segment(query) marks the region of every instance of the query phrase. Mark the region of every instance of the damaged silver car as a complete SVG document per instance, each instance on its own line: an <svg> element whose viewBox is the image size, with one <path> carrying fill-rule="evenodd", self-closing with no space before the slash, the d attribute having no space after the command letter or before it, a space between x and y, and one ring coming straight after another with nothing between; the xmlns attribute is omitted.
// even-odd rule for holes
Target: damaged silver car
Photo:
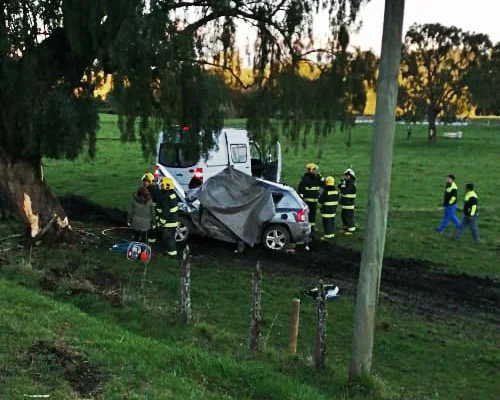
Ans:
<svg viewBox="0 0 500 400"><path fill-rule="evenodd" d="M191 235L199 235L237 244L240 251L247 245L252 247L256 244L263 244L267 249L278 251L287 249L293 244L309 244L311 229L308 219L308 207L292 187L252 177L229 166L223 171L207 180L201 187L185 192L181 186L173 177L175 189L180 201L179 225L177 230L176 239L179 243L186 242Z"/></svg>

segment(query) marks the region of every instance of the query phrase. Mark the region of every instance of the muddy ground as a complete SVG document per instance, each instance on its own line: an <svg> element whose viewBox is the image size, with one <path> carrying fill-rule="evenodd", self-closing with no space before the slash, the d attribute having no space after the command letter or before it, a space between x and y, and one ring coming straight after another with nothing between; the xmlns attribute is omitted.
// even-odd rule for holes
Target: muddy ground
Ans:
<svg viewBox="0 0 500 400"><path fill-rule="evenodd" d="M35 366L40 363L48 367L52 370L56 368L61 369L62 374L73 390L79 394L82 398L87 398L97 393L105 379L105 375L100 368L90 363L82 353L63 344L58 344L41 341L39 341L30 346L25 355L25 359L29 365L33 368L34 377L40 379L40 368Z"/></svg>
<svg viewBox="0 0 500 400"><path fill-rule="evenodd" d="M408 259L386 258L383 265L381 285L381 301L388 301L410 310L415 310L431 317L436 316L459 314L464 317L500 324L500 282L464 274L452 274L440 272L439 266L424 260ZM242 253L235 254L235 245L215 241L210 239L193 237L190 241L191 253L193 257L198 257L227 260L231 257L237 258L249 267L260 261L266 273L276 273L284 275L297 274L315 279L323 279L334 282L345 292L355 295L360 261L360 253L349 249L339 247L334 244L315 241L308 252L299 246L294 254L271 252L258 246L252 249L247 249ZM94 226L124 226L125 213L116 209L107 209L80 197L71 196L62 199L62 203L70 218L90 228Z"/></svg>

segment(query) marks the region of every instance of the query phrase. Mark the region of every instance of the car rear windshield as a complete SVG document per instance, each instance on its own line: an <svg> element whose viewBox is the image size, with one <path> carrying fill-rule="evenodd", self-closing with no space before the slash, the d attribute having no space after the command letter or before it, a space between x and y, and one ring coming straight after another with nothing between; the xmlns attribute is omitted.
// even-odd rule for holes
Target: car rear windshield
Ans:
<svg viewBox="0 0 500 400"><path fill-rule="evenodd" d="M296 209L301 208L300 204L299 203L294 197L291 193L283 192L276 193L272 192L273 197L273 201L274 201L277 208L286 209Z"/></svg>
<svg viewBox="0 0 500 400"><path fill-rule="evenodd" d="M191 167L198 163L200 158L200 154L199 149L189 149L188 147L181 144L173 144L163 143L160 145L159 158L159 163L167 167L176 168L182 168Z"/></svg>

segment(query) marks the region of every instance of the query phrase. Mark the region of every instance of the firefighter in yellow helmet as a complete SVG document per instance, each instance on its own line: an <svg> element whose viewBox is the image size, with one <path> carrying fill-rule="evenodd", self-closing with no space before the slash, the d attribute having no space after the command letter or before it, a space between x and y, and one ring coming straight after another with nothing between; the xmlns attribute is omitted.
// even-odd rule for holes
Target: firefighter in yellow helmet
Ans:
<svg viewBox="0 0 500 400"><path fill-rule="evenodd" d="M309 210L309 215L308 215L311 226L314 230L315 225L317 204L320 193L321 188L324 183L324 178L322 178L318 171L318 167L315 163L310 163L306 165L306 171L303 176L299 184L298 188L298 192L308 206Z"/></svg>
<svg viewBox="0 0 500 400"><path fill-rule="evenodd" d="M325 185L318 200L323 224L323 233L321 240L329 241L335 237L335 219L339 196L337 188L335 186L335 180L331 175L325 178Z"/></svg>
<svg viewBox="0 0 500 400"><path fill-rule="evenodd" d="M158 225L160 229L162 242L166 244L167 250L167 254L170 256L176 256L177 254L175 237L178 223L178 199L175 193L173 181L171 178L163 177L160 180L160 189L158 198L157 209L156 207Z"/></svg>
<svg viewBox="0 0 500 400"><path fill-rule="evenodd" d="M159 190L156 184L154 176L152 173L145 173L142 177L143 186L148 192L151 198L153 206L156 212L157 206L158 196ZM158 231L157 224L155 220L155 223L151 230L148 233L148 244L151 246L155 245L159 236ZM155 219L158 220L158 213Z"/></svg>
<svg viewBox="0 0 500 400"><path fill-rule="evenodd" d="M344 178L341 182L339 186L340 194L340 203L342 207L341 214L343 224L344 234L348 236L353 234L356 229L354 221L354 217L355 201L357 193L356 184L356 176L354 171L350 168L347 168L344 173Z"/></svg>

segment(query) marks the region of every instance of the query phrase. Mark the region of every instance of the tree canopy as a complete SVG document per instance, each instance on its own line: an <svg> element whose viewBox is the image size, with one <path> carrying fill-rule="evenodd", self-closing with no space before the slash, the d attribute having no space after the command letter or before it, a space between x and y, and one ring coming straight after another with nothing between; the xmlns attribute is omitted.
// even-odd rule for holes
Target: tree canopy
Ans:
<svg viewBox="0 0 500 400"><path fill-rule="evenodd" d="M86 0L7 0L3 3L0 24L0 100L2 107L0 130L0 151L13 157L32 160L35 165L43 156L75 158L87 144L90 155L95 156L95 133L98 126L97 110L93 92L104 74L113 74L113 102L120 116L119 124L123 140L135 140L137 126L144 154L153 152L156 133L175 124L189 125L194 131L211 131L222 126L221 106L226 100L223 73L230 70L236 77L240 66L239 51L234 44L238 24L247 23L257 32L256 39L248 53L254 76L252 86L246 88L249 100L260 99L258 109L247 107L250 128L264 140L269 134L270 118L279 114L295 121L294 129L286 130L294 139L299 131L304 132L305 114L310 119L325 116L330 127L336 120L349 121L348 115L363 108L364 96L363 84L374 74L359 61L372 57L360 52L352 54L347 51L348 33L364 0L231 0ZM313 39L313 14L323 9L329 13L331 32L328 44L317 50ZM320 78L315 81L305 79L299 75L299 63L314 58L323 69ZM314 100L314 114L306 109L304 102L297 102L298 90L307 89L310 96L326 82L331 87Z"/></svg>
<svg viewBox="0 0 500 400"><path fill-rule="evenodd" d="M483 54L479 61L469 72L466 77L466 81L473 103L476 107L476 115L489 115L491 114L500 115L500 43L497 43L488 54Z"/></svg>
<svg viewBox="0 0 500 400"><path fill-rule="evenodd" d="M458 113L465 111L467 106L467 86L465 78L469 71L474 66L488 53L491 43L487 35L464 32L455 26L449 27L438 24L430 24L420 25L414 24L406 34L404 43L401 70L401 94L399 100L400 108L408 110L409 116L427 114L429 125L429 139L434 140L436 136L435 122L438 116L449 120L454 119Z"/></svg>

